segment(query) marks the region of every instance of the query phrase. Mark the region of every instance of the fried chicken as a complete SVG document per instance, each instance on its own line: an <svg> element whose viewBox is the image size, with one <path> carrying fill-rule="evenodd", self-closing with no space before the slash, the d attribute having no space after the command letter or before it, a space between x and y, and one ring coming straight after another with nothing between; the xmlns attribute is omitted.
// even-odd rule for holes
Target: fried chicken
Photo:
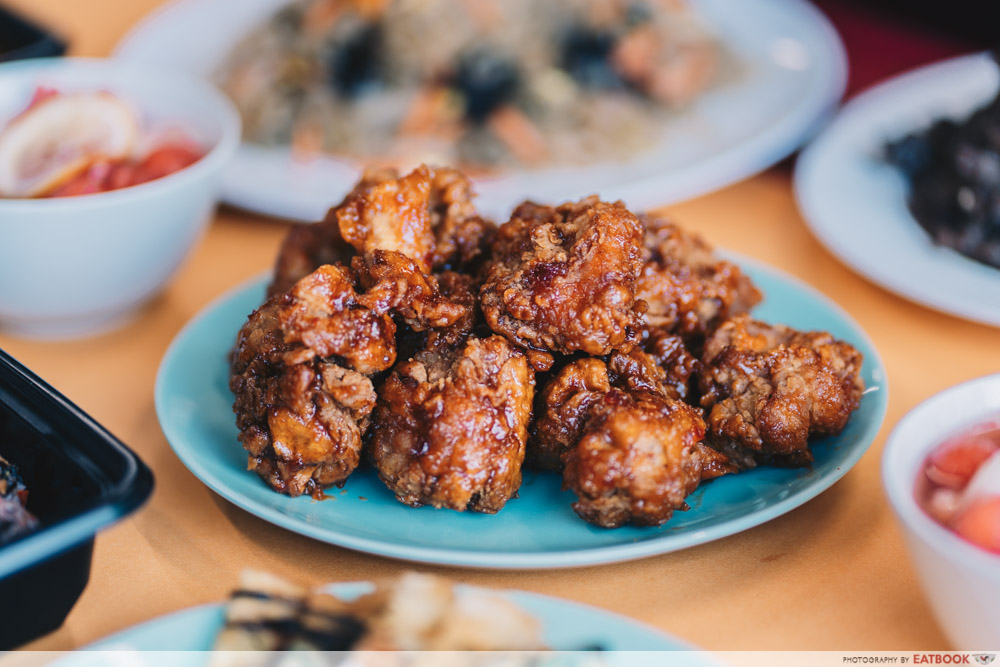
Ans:
<svg viewBox="0 0 1000 667"><path fill-rule="evenodd" d="M437 169L421 166L407 175L386 180L354 191L334 213L342 237L363 255L378 249L396 251L414 260L425 274L437 269L470 265L476 260L488 243L495 227L477 214L473 205L471 184L465 176L451 169Z"/></svg>
<svg viewBox="0 0 1000 667"><path fill-rule="evenodd" d="M578 443L565 453L564 486L574 491L579 499L573 504L574 511L586 521L607 528L615 528L629 522L641 526L662 525L679 509L687 509L685 499L702 481L732 471L724 456L704 445L705 424L696 409L683 403L643 392L629 392L613 389L592 405Z"/></svg>
<svg viewBox="0 0 1000 667"><path fill-rule="evenodd" d="M686 347L682 338L655 329L645 331L646 338L641 345L633 348L627 352L615 351L608 357L608 367L612 377L612 384L633 391L645 391L678 400L688 400L692 398L696 375L701 369L700 361Z"/></svg>
<svg viewBox="0 0 1000 667"><path fill-rule="evenodd" d="M705 344L703 359L705 368L700 381L703 394L701 403L708 413L709 442L746 468L763 461L788 465L805 465L813 460L807 444L812 436L837 434L844 428L851 414L858 406L864 387L860 374L863 358L857 349L825 332L800 332L782 325L770 325L741 314L722 324Z"/></svg>
<svg viewBox="0 0 1000 667"><path fill-rule="evenodd" d="M398 252L413 260L423 273L451 268L475 272L495 232L495 225L478 214L472 202L474 196L469 179L453 169L422 166L401 178L395 169L377 168L366 170L361 179L340 204L330 209L323 222L295 225L286 237L279 252L274 278L268 290L268 297L285 292L298 280L325 263L349 265L356 254L366 256L377 250Z"/></svg>
<svg viewBox="0 0 1000 667"><path fill-rule="evenodd" d="M646 215L641 217L644 227L644 263L636 285L636 297L646 302L648 307L643 320L649 326L678 334L699 344L719 323L731 316L747 312L763 298L749 278L736 265L718 258L711 247L698 236L684 231L667 219Z"/></svg>
<svg viewBox="0 0 1000 667"><path fill-rule="evenodd" d="M534 375L524 354L498 335L483 339L472 337L456 345L431 343L411 360L398 365L379 390L378 404L375 412L371 454L380 477L401 502L414 506L424 505L489 513L497 513L519 488L534 389Z"/></svg>
<svg viewBox="0 0 1000 667"><path fill-rule="evenodd" d="M525 348L568 354L579 351L592 355L603 355L634 344L641 322L640 306L635 299L635 284L642 266L642 227L638 219L620 203L604 203L595 196L578 202L552 207L526 203L516 208L511 219L498 230L480 294L482 308L489 328Z"/></svg>
<svg viewBox="0 0 1000 667"><path fill-rule="evenodd" d="M241 442L249 453L249 466L276 490L295 496L342 483L360 463L361 438L375 404L375 390L369 376L392 367L396 357L395 324L390 314L399 299L388 298L396 290L410 295L406 307L413 310L415 323L448 326L465 316L466 308L446 301L437 290L433 278L421 284L416 295L394 269L385 271L372 284L371 293L357 293L354 273L342 266L325 265L297 282L289 292L271 298L249 317L237 338L230 381ZM394 253L384 253L391 266L402 257ZM420 306L425 298L431 306Z"/></svg>
<svg viewBox="0 0 1000 667"><path fill-rule="evenodd" d="M563 469L562 456L577 443L591 407L614 387L633 393L643 392L674 400L688 399L694 374L701 364L684 346L679 337L659 332L645 342L646 349L635 347L627 352L615 351L604 360L596 358L575 359L555 373L538 394L526 462L535 468L559 471Z"/></svg>
<svg viewBox="0 0 1000 667"><path fill-rule="evenodd" d="M562 455L577 443L591 406L612 389L606 364L599 358L584 358L572 362L561 369L548 381L539 393L525 463L535 468L556 471L563 471Z"/></svg>

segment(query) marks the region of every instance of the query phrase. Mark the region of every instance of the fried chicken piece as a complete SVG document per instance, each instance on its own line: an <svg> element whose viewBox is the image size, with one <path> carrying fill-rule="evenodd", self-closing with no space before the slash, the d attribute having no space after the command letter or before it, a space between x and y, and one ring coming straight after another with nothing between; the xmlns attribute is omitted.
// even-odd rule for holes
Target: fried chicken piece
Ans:
<svg viewBox="0 0 1000 667"><path fill-rule="evenodd" d="M782 325L770 325L741 314L722 324L705 344L703 359L705 366L700 382L703 393L701 404L708 412L709 443L728 453L744 467L751 467L760 461L788 465L806 465L813 459L807 443L812 436L837 434L844 428L852 412L857 409L865 386L860 376L863 358L857 349L825 332L800 332Z"/></svg>
<svg viewBox="0 0 1000 667"><path fill-rule="evenodd" d="M303 345L285 341L280 314L282 297L275 297L252 314L240 332L234 356L230 387L236 397L234 405L240 441L248 452L248 469L253 470L275 490L293 496L310 493L344 481L359 464L362 446L361 437L375 403L375 391L371 380L363 374L323 360L314 354L302 355ZM303 361L293 361L297 357L305 357Z"/></svg>
<svg viewBox="0 0 1000 667"><path fill-rule="evenodd" d="M480 292L482 308L490 329L524 348L569 354L579 350L595 356L634 344L641 322L641 306L635 301L635 286L642 264L642 228L639 220L620 203L606 203L593 196L578 202L552 207L525 202L515 210L510 221L501 226L492 247L493 257L486 267L485 280Z"/></svg>
<svg viewBox="0 0 1000 667"><path fill-rule="evenodd" d="M615 528L629 522L641 526L656 526L666 522L676 510L688 509L684 499L705 479L713 478L731 470L723 455L702 444L705 431L704 422L696 409L683 403L643 392L629 392L613 389L590 407L589 416L578 443L565 454L564 486L574 491L578 497L572 508L583 520L607 528Z"/></svg>
<svg viewBox="0 0 1000 667"><path fill-rule="evenodd" d="M563 470L562 456L576 445L589 414L590 407L612 389L607 366L601 359L585 358L572 362L558 371L539 393L536 403L536 414L527 448L526 464L534 468L556 471Z"/></svg>
<svg viewBox="0 0 1000 667"><path fill-rule="evenodd" d="M414 330L448 327L463 319L470 317L475 304L466 299L464 304L450 299L440 290L437 278L422 272L415 261L399 253L380 250L375 250L363 257L355 257L352 264L362 284L367 290L363 298L366 305L378 312L394 311Z"/></svg>
<svg viewBox="0 0 1000 667"><path fill-rule="evenodd" d="M697 235L686 232L667 219L644 214L644 264L636 285L636 298L644 300L648 306L644 321L650 326L678 334L699 343L719 324L730 316L747 312L763 298L748 276L735 265L718 258L711 247Z"/></svg>
<svg viewBox="0 0 1000 667"><path fill-rule="evenodd" d="M331 208L324 220L314 223L299 223L294 225L284 239L279 251L272 281L267 290L267 298L286 292L299 280L325 264L341 264L349 266L356 250L341 235L336 212L343 202L337 207ZM381 183L394 179L397 175L394 170L373 168L366 170L344 202Z"/></svg>
<svg viewBox="0 0 1000 667"><path fill-rule="evenodd" d="M534 388L534 377L524 353L497 335L485 339L471 338L458 346L432 345L409 361L399 364L379 390L370 452L380 477L402 502L412 506L427 505L496 514L519 489Z"/></svg>
<svg viewBox="0 0 1000 667"><path fill-rule="evenodd" d="M351 270L341 266L325 265L298 281L287 293L274 296L251 315L238 336L230 381L241 442L249 453L249 466L275 489L294 496L342 483L359 464L363 435L376 399L370 375L389 369L396 360L395 323L389 312L408 313L414 326L449 326L467 316L468 307L449 302L437 290L437 281L410 270L413 263L397 253L376 251L366 279L372 288L366 293L355 292L356 278Z"/></svg>
<svg viewBox="0 0 1000 667"><path fill-rule="evenodd" d="M646 331L646 338L641 345L627 352L615 351L607 358L613 385L633 391L645 391L677 400L687 400L692 398L696 375L701 367L700 361L686 347L681 337L653 329Z"/></svg>
<svg viewBox="0 0 1000 667"><path fill-rule="evenodd" d="M268 289L268 297L287 291L296 282L324 264L350 264L356 253L366 255L376 250L398 251L416 262L421 271L452 269L475 271L485 254L496 228L492 222L480 216L475 209L471 181L454 169L421 167L402 178L395 169L370 167L341 203L330 209L324 220L316 223L294 225L283 242L276 262L274 278Z"/></svg>
<svg viewBox="0 0 1000 667"><path fill-rule="evenodd" d="M395 360L395 326L380 295L373 299L357 294L354 288L355 277L349 270L339 266L325 265L297 282L289 292L273 299L284 340L288 343L300 343L301 347L287 353L285 357L294 363L300 363L314 357L328 358L335 357L346 366L366 375L375 373L391 367Z"/></svg>
<svg viewBox="0 0 1000 667"><path fill-rule="evenodd" d="M494 225L477 214L473 205L471 184L463 174L451 169L435 169L422 165L407 175L381 181L370 186L356 189L334 212L341 236L362 255L379 249L399 252L415 261L423 272L430 273L433 268L468 266L481 255L493 233Z"/></svg>

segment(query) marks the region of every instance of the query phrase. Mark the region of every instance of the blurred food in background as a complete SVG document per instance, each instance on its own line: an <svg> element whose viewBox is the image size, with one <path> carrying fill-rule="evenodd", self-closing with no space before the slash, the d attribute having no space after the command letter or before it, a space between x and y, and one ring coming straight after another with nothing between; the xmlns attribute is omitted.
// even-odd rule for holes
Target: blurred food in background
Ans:
<svg viewBox="0 0 1000 667"><path fill-rule="evenodd" d="M909 207L913 215L935 242L953 249L979 262L1000 268L1000 93L967 118L960 120L945 118L937 120L930 126L891 142L886 147L887 159L899 168L909 183Z"/></svg>
<svg viewBox="0 0 1000 667"><path fill-rule="evenodd" d="M402 162L428 161L478 168L567 164L626 158L657 142L665 116L687 104L718 80L729 61L684 0L567 0L549 3L515 0L297 0L238 43L216 77L242 113L245 139L263 145L291 145L299 156L332 153Z"/></svg>
<svg viewBox="0 0 1000 667"><path fill-rule="evenodd" d="M105 91L64 93L40 86L25 109L0 130L0 197L62 197L97 193L124 188L160 178L192 164L201 158L205 152L193 140L173 129L171 137L155 137L142 129L137 113L130 104L115 95Z"/></svg>

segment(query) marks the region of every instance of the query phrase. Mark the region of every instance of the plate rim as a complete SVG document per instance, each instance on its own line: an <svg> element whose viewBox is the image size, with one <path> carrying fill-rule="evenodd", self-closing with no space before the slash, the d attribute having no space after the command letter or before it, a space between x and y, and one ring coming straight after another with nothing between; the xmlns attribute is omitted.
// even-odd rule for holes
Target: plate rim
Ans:
<svg viewBox="0 0 1000 667"><path fill-rule="evenodd" d="M847 102L836 117L798 156L793 175L793 188L796 204L810 232L828 252L854 272L872 283L912 303L968 321L1000 328L1000 306L992 306L988 303L943 299L914 288L913 276L893 270L886 265L871 261L858 248L862 245L837 233L837 225L825 222L824 217L831 217L816 200L811 184L820 180L817 175L829 170L829 148L845 127L863 130L871 126L874 120L859 123L860 110L874 105L880 98L905 94L916 86L950 71L974 67L987 57L982 51L933 62L908 70L872 85ZM984 275L983 270L995 271L997 287L1000 291L1000 269L993 269L949 248L937 246L928 238L926 242L929 249L942 250L942 263L948 263L963 273ZM919 224L911 214L906 221L919 231Z"/></svg>
<svg viewBox="0 0 1000 667"><path fill-rule="evenodd" d="M796 17L796 23L806 27L809 39L806 45L815 65L814 79L824 84L806 87L795 105L783 112L778 118L728 146L718 155L703 157L665 177L661 172L651 171L638 178L606 188L617 198L626 200L636 208L650 208L674 204L717 191L766 170L798 149L830 120L843 96L847 86L848 60L843 41L828 17L808 0L752 0L760 5ZM301 222L315 222L322 214L307 213L310 204L301 205L242 187L235 190L224 176L221 197L228 204L244 211ZM111 51L114 58L132 59L131 52L158 20L197 5L199 0L172 0L145 15L124 34ZM582 167L613 168L614 160L603 160ZM343 166L358 169L358 163L325 156ZM508 172L513 176L523 176L531 170L515 169ZM696 11L699 3L715 0L690 0ZM666 196L652 194L656 189L669 191ZM725 35L719 35L720 41L725 41ZM248 144L241 143L238 152ZM350 184L344 183L344 193Z"/></svg>
<svg viewBox="0 0 1000 667"><path fill-rule="evenodd" d="M725 252L743 264L792 284L839 317L850 327L852 334L867 347L865 363L880 376L879 390L871 394L877 402L876 411L864 426L858 445L850 449L842 463L817 479L812 485L751 514L733 518L729 523L678 534L666 534L646 540L599 547L542 552L493 552L398 544L361 536L347 535L322 526L308 525L229 488L187 448L174 443L183 439L166 419L165 392L167 369L174 364L180 344L200 322L237 295L259 284L267 273L242 282L214 299L187 322L175 336L164 354L156 375L154 400L157 417L163 434L174 453L191 473L215 493L242 510L281 528L336 546L374 555L412 562L471 568L503 570L534 570L582 567L634 560L678 551L728 537L763 524L805 504L830 488L850 471L871 447L883 425L888 407L889 386L885 366L876 346L862 327L837 303L804 281L756 260Z"/></svg>

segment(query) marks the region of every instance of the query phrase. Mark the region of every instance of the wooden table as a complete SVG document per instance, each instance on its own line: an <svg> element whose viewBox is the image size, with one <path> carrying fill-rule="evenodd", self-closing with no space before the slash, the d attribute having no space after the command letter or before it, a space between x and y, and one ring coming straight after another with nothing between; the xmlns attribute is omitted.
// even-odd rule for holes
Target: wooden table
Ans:
<svg viewBox="0 0 1000 667"><path fill-rule="evenodd" d="M287 225L222 207L206 236L166 290L125 327L100 337L69 342L36 342L0 334L0 346L38 373L136 450L154 471L157 486L149 503L137 513L98 537L90 584L60 630L29 645L33 649L70 649L165 613L226 597L244 566L264 568L311 584L388 577L406 568L440 573L476 585L531 590L599 606L663 629L702 647L718 650L940 650L948 647L920 590L880 483L880 456L887 432L917 402L955 383L998 370L998 331L918 307L869 283L840 264L809 233L795 206L788 168L779 167L727 189L668 209L675 218L720 245L767 262L813 285L846 309L872 337L886 364L890 380L890 405L882 431L860 463L832 489L788 514L741 534L680 552L627 563L561 571L497 572L412 565L330 546L275 527L222 500L199 482L173 455L159 427L153 405L153 380L165 348L184 323L218 294L269 268ZM54 0L16 0L10 4L43 19L70 38L75 55L105 55L131 25L157 4L156 0L94 0L79 3Z"/></svg>

